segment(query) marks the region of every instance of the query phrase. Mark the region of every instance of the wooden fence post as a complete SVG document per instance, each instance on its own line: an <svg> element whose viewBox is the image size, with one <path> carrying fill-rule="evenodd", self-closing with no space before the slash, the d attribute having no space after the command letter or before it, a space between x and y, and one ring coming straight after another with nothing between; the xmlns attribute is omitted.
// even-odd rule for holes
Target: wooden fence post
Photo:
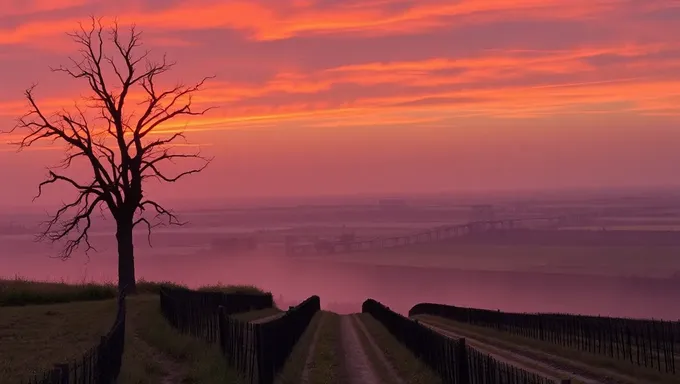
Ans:
<svg viewBox="0 0 680 384"><path fill-rule="evenodd" d="M55 364L55 369L56 375L55 382L59 384L69 384L70 378L70 369L69 364L63 363L59 364Z"/></svg>
<svg viewBox="0 0 680 384"><path fill-rule="evenodd" d="M256 357L257 365L257 383L262 384L273 384L274 378L273 367L271 357L271 353L267 353L268 349L265 344L265 325L261 324L254 324L252 328L255 335L255 348L254 352Z"/></svg>
<svg viewBox="0 0 680 384"><path fill-rule="evenodd" d="M470 384L470 378L469 361L467 351L466 341L464 337L458 340L457 344L456 362L458 374L458 382L461 384Z"/></svg>
<svg viewBox="0 0 680 384"><path fill-rule="evenodd" d="M227 356L226 343L227 332L226 325L226 310L224 306L220 305L218 307L218 338L220 346L221 352L222 350L223 355Z"/></svg>
<svg viewBox="0 0 680 384"><path fill-rule="evenodd" d="M49 376L49 383L52 384L61 384L61 379L62 375L61 368L55 365L55 367L50 371Z"/></svg>
<svg viewBox="0 0 680 384"><path fill-rule="evenodd" d="M108 352L106 349L106 337L100 336L100 341L96 348L95 375L98 381L103 383L107 379L110 374L109 366L110 362L110 356L108 356Z"/></svg>

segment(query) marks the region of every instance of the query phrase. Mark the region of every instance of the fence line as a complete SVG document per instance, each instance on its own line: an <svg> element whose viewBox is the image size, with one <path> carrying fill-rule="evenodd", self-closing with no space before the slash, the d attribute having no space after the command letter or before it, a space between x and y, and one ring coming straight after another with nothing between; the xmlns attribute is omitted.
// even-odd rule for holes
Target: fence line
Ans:
<svg viewBox="0 0 680 384"><path fill-rule="evenodd" d="M178 329L182 332L210 343L217 343L219 339L219 308L223 307L226 315L274 307L272 293L234 293L199 291L195 291L183 288L162 286L160 292L160 304L162 314L173 327Z"/></svg>
<svg viewBox="0 0 680 384"><path fill-rule="evenodd" d="M533 338L558 345L629 362L635 365L652 368L665 373L676 373L676 352L680 338L680 323L657 320L649 320L542 313L510 313L481 309L460 307L429 303L422 303L414 306L409 312L409 316L422 314L438 316L456 321L489 328L529 338Z"/></svg>
<svg viewBox="0 0 680 384"><path fill-rule="evenodd" d="M253 294L252 303L240 303L234 306L230 299L230 294L224 294L223 299L217 300L211 292L203 292L162 288L160 296L162 313L171 325L182 332L219 345L228 363L244 376L250 383L271 384L283 367L293 348L298 341L316 313L320 310L320 300L318 296L312 296L296 306L291 308L282 316L268 322L256 324L238 320L229 315L243 310L262 309L259 305L266 304L267 300L261 300Z"/></svg>
<svg viewBox="0 0 680 384"><path fill-rule="evenodd" d="M125 337L126 309L125 295L121 294L118 299L118 308L114 323L108 333L100 338L99 343L86 352L79 358L68 363L56 364L53 368L35 376L25 383L30 384L93 384L112 383L116 381L120 373Z"/></svg>
<svg viewBox="0 0 680 384"><path fill-rule="evenodd" d="M536 374L497 360L466 345L465 339L454 339L441 334L415 321L396 313L373 299L367 299L362 306L362 312L368 313L385 326L394 337L440 376L444 384L548 384L554 381Z"/></svg>

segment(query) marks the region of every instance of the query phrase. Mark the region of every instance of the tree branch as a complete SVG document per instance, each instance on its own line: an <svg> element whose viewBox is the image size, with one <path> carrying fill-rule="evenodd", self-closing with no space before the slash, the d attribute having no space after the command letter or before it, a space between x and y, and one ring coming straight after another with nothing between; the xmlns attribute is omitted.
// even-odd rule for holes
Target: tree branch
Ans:
<svg viewBox="0 0 680 384"><path fill-rule="evenodd" d="M162 90L158 87L158 78L173 68L176 63L167 61L164 55L160 61L150 61L150 51L142 49L140 32L133 25L128 36L122 35L116 22L107 36L101 20L93 17L89 26L79 24L79 29L69 35L78 47L77 56L69 58L71 65L52 68L55 73L62 73L73 79L86 83L90 91L85 98L85 109L76 104L72 110L62 109L49 115L41 109L34 96L35 84L24 92L28 105L29 111L19 118L17 124L10 132L20 131L25 134L17 144L19 151L41 143L65 145L65 156L57 166L66 170L78 162L92 170L91 181L82 182L50 169L45 180L38 185L38 192L34 200L42 196L45 187L59 183L69 186L77 195L71 202L63 204L49 220L39 239L54 241L67 241L60 257L67 258L82 245L86 245L86 253L93 248L89 240L92 214L95 208L107 207L118 224L128 226L146 225L150 244L151 229L166 222L171 225L184 225L174 213L153 200L143 198L143 181L150 178L170 183L205 169L212 159L202 156L200 152L173 151L177 146L177 141L186 139L182 132L151 140L152 132L171 120L181 116L196 116L206 114L211 108L193 108L192 97L211 77L206 77L191 86L178 85ZM198 161L201 165L180 169L172 176L162 169L164 164L172 164L180 160ZM145 96L145 100L137 105L129 103L128 98L137 91ZM156 224L144 216L134 218L151 207L155 213Z"/></svg>

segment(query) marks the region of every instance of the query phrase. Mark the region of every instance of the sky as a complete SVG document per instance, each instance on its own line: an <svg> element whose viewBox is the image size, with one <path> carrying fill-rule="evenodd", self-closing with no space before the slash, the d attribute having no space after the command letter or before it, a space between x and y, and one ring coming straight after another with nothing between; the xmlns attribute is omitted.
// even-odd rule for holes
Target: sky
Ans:
<svg viewBox="0 0 680 384"><path fill-rule="evenodd" d="M164 54L178 65L164 76L165 84L190 83L215 75L193 101L199 106L218 107L205 115L163 127L167 132L186 126L188 140L215 159L204 172L169 187L150 185L147 189L161 198L213 198L378 193L421 193L451 191L659 186L680 185L680 41L680 0L273 0L223 1L214 0L0 0L0 130L8 131L28 108L22 92L34 83L36 99L45 110L69 109L87 90L83 83L51 70L78 52L68 35L92 15L103 18L105 24L116 18L123 30L135 23L154 59ZM18 132L0 136L0 185L0 206L29 204L48 165L55 164L63 154L60 146L39 147L19 153L8 143L20 137ZM59 202L67 191L56 188L46 199ZM86 178L88 170L76 168Z"/></svg>

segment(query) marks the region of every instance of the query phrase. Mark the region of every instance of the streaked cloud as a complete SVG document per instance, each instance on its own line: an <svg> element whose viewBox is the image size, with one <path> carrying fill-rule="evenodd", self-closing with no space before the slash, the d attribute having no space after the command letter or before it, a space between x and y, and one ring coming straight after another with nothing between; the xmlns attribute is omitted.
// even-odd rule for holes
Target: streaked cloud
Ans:
<svg viewBox="0 0 680 384"><path fill-rule="evenodd" d="M0 126L7 127L27 109L21 91L37 81L36 95L46 111L70 106L87 89L60 74L50 74L48 67L63 64L76 48L64 33L74 30L92 14L104 17L106 23L116 18L123 27L135 24L144 31L145 46L178 62L177 69L166 76L169 85L178 79L188 83L205 75L218 76L193 100L200 106L217 106L216 111L189 121L177 121L164 125L162 134L186 128L197 135L197 141L223 146L221 132L252 129L298 129L314 132L347 129L426 129L430 127L468 126L473 121L502 125L538 124L595 117L609 121L609 128L625 121L656 121L657 117L680 123L680 43L674 38L680 34L680 2L673 0L416 0L260 0L132 1L41 0L24 2L10 1L0 12ZM606 129L594 123L592 131ZM503 134L512 139L512 129Z"/></svg>

